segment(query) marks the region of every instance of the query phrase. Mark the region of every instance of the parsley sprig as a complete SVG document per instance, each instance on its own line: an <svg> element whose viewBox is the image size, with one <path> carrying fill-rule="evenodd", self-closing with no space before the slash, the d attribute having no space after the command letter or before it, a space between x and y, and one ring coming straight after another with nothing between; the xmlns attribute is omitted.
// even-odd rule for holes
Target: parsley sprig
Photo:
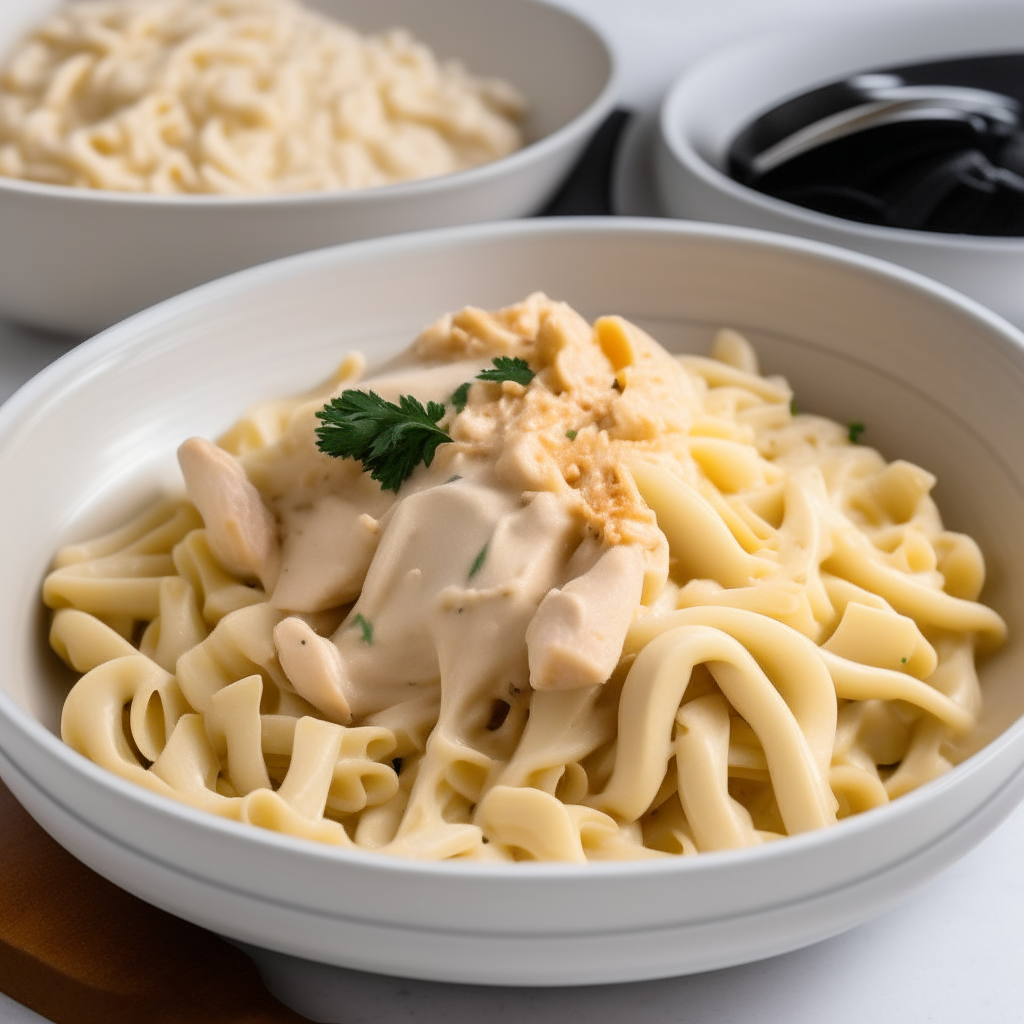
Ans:
<svg viewBox="0 0 1024 1024"><path fill-rule="evenodd" d="M344 391L315 414L324 423L316 429L318 450L333 456L357 459L383 489L397 491L419 463L430 465L438 446L451 440L449 434L436 424L445 414L444 404L429 401L426 408L413 396L401 395L398 404L388 402L375 393L349 389Z"/></svg>
<svg viewBox="0 0 1024 1024"><path fill-rule="evenodd" d="M417 398L407 395L400 396L398 404L387 401L374 392L350 389L344 391L315 414L323 422L316 430L318 450L332 456L357 459L384 490L397 491L420 462L429 467L439 445L451 441L448 431L437 425L446 413L444 404L431 401L424 407ZM478 380L500 383L508 380L527 386L535 376L526 361L518 357L503 356L492 359L492 367L476 375ZM453 394L449 400L459 414L465 407L471 382L465 382Z"/></svg>
<svg viewBox="0 0 1024 1024"><path fill-rule="evenodd" d="M526 387L536 376L525 360L519 357L502 356L492 359L492 367L484 370L476 376L476 380L497 383L512 381ZM450 400L458 413L463 411L468 401L468 393L472 382L464 382L452 394Z"/></svg>
<svg viewBox="0 0 1024 1024"><path fill-rule="evenodd" d="M493 368L487 369L478 374L476 379L486 381L500 383L506 381L512 381L525 387L532 381L535 375L525 360L519 357L512 357L502 356L492 359Z"/></svg>

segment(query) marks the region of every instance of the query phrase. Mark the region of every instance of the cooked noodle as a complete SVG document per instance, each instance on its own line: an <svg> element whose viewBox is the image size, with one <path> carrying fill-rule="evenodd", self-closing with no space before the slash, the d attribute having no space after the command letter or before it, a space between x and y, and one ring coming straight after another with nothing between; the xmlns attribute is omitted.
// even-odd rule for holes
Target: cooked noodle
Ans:
<svg viewBox="0 0 1024 1024"><path fill-rule="evenodd" d="M20 44L0 71L0 175L52 184L132 192L261 194L369 187L457 171L502 157L523 145L519 124L526 110L522 96L506 81L476 78L455 62L443 63L403 29L369 37L289 0L90 0L64 6Z"/></svg>

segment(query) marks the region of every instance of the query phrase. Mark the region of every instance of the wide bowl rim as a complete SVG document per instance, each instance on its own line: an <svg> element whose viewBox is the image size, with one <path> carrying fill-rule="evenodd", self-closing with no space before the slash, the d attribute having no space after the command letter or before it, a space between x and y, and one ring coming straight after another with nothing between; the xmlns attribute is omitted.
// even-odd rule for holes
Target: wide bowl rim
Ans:
<svg viewBox="0 0 1024 1024"><path fill-rule="evenodd" d="M600 49L607 63L607 73L601 88L583 109L563 125L507 155L467 169L371 187L321 189L279 194L233 195L198 193L166 194L120 191L50 184L0 175L0 192L62 202L80 202L92 205L136 205L151 209L178 210L189 207L205 210L222 208L233 209L252 207L262 211L322 205L341 206L380 205L395 201L426 199L448 192L485 186L493 179L512 175L551 156L580 134L587 134L612 110L621 82L621 64L614 49L598 24L572 9L563 7L549 0L514 0L514 2L544 9L561 15L587 33Z"/></svg>
<svg viewBox="0 0 1024 1024"><path fill-rule="evenodd" d="M1024 364L1024 333L986 307L946 285L884 259L801 237L730 225L651 218L564 217L448 227L341 244L281 258L227 275L165 300L102 331L48 365L0 405L0 455L41 399L59 393L60 387L103 372L125 352L144 345L146 333L211 304L240 297L268 282L299 278L316 269L479 242L499 242L506 238L605 234L644 237L679 236L711 242L726 241L814 259L891 282L983 323L990 343ZM567 864L554 862L490 863L413 860L357 849L341 848L263 829L205 812L138 786L95 764L71 748L0 688L0 753L48 798L82 820L48 785L31 775L3 741L3 731L12 727L38 753L118 799L125 798L140 811L162 815L231 843L242 841L279 854L383 874L427 878L500 879L504 884L548 878L579 885L593 879L630 879L743 868L847 841L860 833L884 829L891 820L909 816L967 782L967 778L1024 740L1024 715L949 772L888 804L839 821L836 825L748 849L704 853L699 856L632 861ZM117 841L128 849L142 850L119 836Z"/></svg>
<svg viewBox="0 0 1024 1024"><path fill-rule="evenodd" d="M689 122L681 114L699 103L706 77L726 65L800 44L813 49L846 37L849 28L866 31L865 18L846 16L795 29L779 29L753 39L747 38L723 46L693 64L675 79L660 102L658 113L658 143L673 160L677 169L697 178L732 201L775 218L775 230L784 230L782 223L830 232L840 246L839 235L846 235L851 243L855 241L914 247L924 250L947 249L963 253L1002 253L1024 250L1024 236L1006 237L926 231L869 224L811 210L767 194L740 183L706 159L692 141ZM906 23L916 12L901 9L871 14L871 24L879 30ZM958 16L975 21L979 15L975 8L946 2L937 12L950 20ZM816 80L763 103L749 113L748 119L820 82ZM1012 5L1005 0L987 0L983 6L992 9L1007 9Z"/></svg>

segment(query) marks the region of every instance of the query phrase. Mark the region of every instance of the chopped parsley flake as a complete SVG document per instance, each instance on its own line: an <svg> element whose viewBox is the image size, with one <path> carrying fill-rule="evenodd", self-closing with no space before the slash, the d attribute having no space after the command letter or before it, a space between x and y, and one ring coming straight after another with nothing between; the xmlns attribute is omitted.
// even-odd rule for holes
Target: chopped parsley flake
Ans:
<svg viewBox="0 0 1024 1024"><path fill-rule="evenodd" d="M575 441L579 430L573 429L565 431L565 436L571 441Z"/></svg>
<svg viewBox="0 0 1024 1024"><path fill-rule="evenodd" d="M369 646L373 645L374 640L372 624L360 613L355 616L353 620L353 624L359 627L362 633L363 642Z"/></svg>
<svg viewBox="0 0 1024 1024"><path fill-rule="evenodd" d="M471 579L479 572L485 562L488 550L489 541L481 549L474 559L468 573L468 578Z"/></svg>
<svg viewBox="0 0 1024 1024"><path fill-rule="evenodd" d="M458 387L452 395L450 399L457 412L461 413L464 409L468 400L468 393L472 382L465 382Z"/></svg>
<svg viewBox="0 0 1024 1024"><path fill-rule="evenodd" d="M851 444L859 444L861 435L865 432L866 428L864 424L859 422L850 422L848 425L848 437Z"/></svg>

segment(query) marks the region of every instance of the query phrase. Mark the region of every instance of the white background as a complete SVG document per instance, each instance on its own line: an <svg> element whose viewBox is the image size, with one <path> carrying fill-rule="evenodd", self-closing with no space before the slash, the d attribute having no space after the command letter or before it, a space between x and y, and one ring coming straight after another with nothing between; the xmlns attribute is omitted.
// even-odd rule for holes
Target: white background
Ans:
<svg viewBox="0 0 1024 1024"><path fill-rule="evenodd" d="M693 1022L724 1024L896 1024L1024 1021L1024 881L1020 867L1024 850L1024 807L971 854L886 915L847 934L808 949L752 965L681 979L588 989L532 990L465 988L362 976L354 977L346 1012L347 1024L442 1024L562 1024L568 1019L595 1024ZM646 143L657 103L673 78L697 57L727 40L785 23L894 8L887 0L556 0L594 21L614 44L621 67L620 102L640 114L628 134L615 198L620 213L656 213L645 168ZM0 401L74 342L44 335L0 321ZM43 1020L0 994L0 1023L26 1024ZM899 6L917 8L925 19L938 0L902 0Z"/></svg>

